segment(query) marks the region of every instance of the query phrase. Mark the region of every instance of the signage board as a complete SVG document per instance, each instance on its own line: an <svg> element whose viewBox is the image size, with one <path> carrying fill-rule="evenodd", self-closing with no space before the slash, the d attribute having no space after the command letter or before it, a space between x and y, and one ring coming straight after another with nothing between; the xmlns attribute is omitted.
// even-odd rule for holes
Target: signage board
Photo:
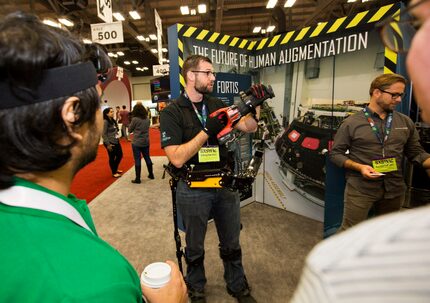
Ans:
<svg viewBox="0 0 430 303"><path fill-rule="evenodd" d="M213 91L211 95L220 99L228 106L234 104L235 98L239 98L239 91L246 91L251 85L251 76L249 75L238 74L228 73L224 73L218 72L216 78Z"/></svg>
<svg viewBox="0 0 430 303"><path fill-rule="evenodd" d="M107 23L112 23L113 19L112 18L112 1L110 0L97 0L97 16L101 19Z"/></svg>
<svg viewBox="0 0 430 303"><path fill-rule="evenodd" d="M122 22L114 22L112 23L105 23L91 24L92 41L102 44L105 44L124 43L123 34Z"/></svg>
<svg viewBox="0 0 430 303"><path fill-rule="evenodd" d="M157 40L158 52L158 56L159 64L162 65L163 63L162 43L162 22L160 17L156 9L154 9L155 20L155 24L157 29Z"/></svg>
<svg viewBox="0 0 430 303"><path fill-rule="evenodd" d="M153 65L153 76L164 76L169 74L170 65L168 64L163 64L161 65Z"/></svg>

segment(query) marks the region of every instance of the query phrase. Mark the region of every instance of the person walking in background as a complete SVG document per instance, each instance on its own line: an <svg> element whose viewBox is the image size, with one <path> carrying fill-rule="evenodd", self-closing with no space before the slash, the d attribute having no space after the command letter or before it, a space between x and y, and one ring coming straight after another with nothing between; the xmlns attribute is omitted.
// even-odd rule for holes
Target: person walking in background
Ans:
<svg viewBox="0 0 430 303"><path fill-rule="evenodd" d="M63 302L143 303L142 294L152 303L187 303L185 283L177 266L172 261L167 261L171 268L171 281L163 288L153 289L141 285L139 277L132 265L114 248L98 236L87 202L76 198L70 191L72 181L77 173L96 158L103 125L100 103L101 89L97 77L106 72L111 65L108 57L98 45L92 44L90 53L81 40L64 30L48 26L32 15L19 12L0 18L0 144L1 148L0 157L0 302L52 303Z"/></svg>
<svg viewBox="0 0 430 303"><path fill-rule="evenodd" d="M430 154L425 152L419 141L419 135L412 120L407 116L394 110L401 101L404 94L406 82L405 78L396 74L386 74L376 77L372 82L369 90L370 98L370 103L361 111L345 119L336 133L332 150L330 156L333 163L346 169L346 186L344 196L344 211L342 224L339 231L349 228L367 219L369 211L373 206L376 216L399 210L404 202L406 190L402 169L404 155L410 161L421 165L425 168L430 168Z"/></svg>
<svg viewBox="0 0 430 303"><path fill-rule="evenodd" d="M120 106L116 106L115 113L115 120L117 123L121 123L120 118Z"/></svg>
<svg viewBox="0 0 430 303"><path fill-rule="evenodd" d="M132 118L131 122L129 126L129 132L133 133L132 144L132 148L135 164L135 179L130 182L138 184L142 183L141 182L141 154L145 161L148 171L148 179L154 179L153 170L153 164L150 158L150 148L149 135L150 121L148 117L148 112L142 104L136 104L133 109L132 114Z"/></svg>
<svg viewBox="0 0 430 303"><path fill-rule="evenodd" d="M118 137L118 131L119 131L117 123L113 117L114 113L113 108L109 107L103 110L103 115L104 123L102 135L103 143L107 150L109 158L109 165L112 172L112 176L116 178L121 177L122 170L117 170L122 159L123 155L122 149Z"/></svg>
<svg viewBox="0 0 430 303"><path fill-rule="evenodd" d="M128 127L130 123L130 112L127 110L125 104L124 106L123 104L122 109L119 113L121 124L122 122L121 131L121 136L129 140L128 135Z"/></svg>

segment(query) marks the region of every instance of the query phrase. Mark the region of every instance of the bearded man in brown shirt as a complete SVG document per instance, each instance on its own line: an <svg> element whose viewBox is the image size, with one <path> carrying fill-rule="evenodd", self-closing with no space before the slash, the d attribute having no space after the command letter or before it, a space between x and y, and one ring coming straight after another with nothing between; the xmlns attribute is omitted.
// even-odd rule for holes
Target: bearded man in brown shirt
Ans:
<svg viewBox="0 0 430 303"><path fill-rule="evenodd" d="M408 116L393 110L402 100L406 84L405 78L397 74L385 74L377 77L372 81L369 92L370 96L370 103L361 111L345 119L336 134L333 147L330 155L331 161L338 166L346 169L346 184L344 196L344 213L340 232L361 222L367 218L369 210L373 207L377 216L399 210L404 201L406 187L404 182L402 170L404 157L414 163L421 164L425 169L430 169L430 154L426 153L419 142L419 135L412 120Z"/></svg>

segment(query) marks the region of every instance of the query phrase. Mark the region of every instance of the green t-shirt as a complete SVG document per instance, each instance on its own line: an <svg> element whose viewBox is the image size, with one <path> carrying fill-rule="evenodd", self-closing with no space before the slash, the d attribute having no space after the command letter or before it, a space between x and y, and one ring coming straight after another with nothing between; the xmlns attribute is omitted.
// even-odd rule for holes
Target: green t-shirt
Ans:
<svg viewBox="0 0 430 303"><path fill-rule="evenodd" d="M44 192L62 199L75 208L80 214L89 227L93 230L94 234L61 215L40 210L27 208L10 206L0 203L0 302L17 302L21 303L32 302L116 302L142 302L142 296L139 279L135 270L127 260L116 250L107 243L98 237L87 205L84 200L78 200L73 194L66 197L35 184L21 179L16 179L16 186L22 186Z"/></svg>

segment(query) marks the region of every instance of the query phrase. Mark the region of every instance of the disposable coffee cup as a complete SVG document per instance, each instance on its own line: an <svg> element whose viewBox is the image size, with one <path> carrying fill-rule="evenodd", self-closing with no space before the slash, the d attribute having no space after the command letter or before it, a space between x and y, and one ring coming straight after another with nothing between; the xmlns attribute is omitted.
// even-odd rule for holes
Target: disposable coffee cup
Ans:
<svg viewBox="0 0 430 303"><path fill-rule="evenodd" d="M160 288L166 285L170 280L171 271L171 267L167 263L161 262L155 262L145 267L141 275L141 282L148 287L153 288Z"/></svg>

